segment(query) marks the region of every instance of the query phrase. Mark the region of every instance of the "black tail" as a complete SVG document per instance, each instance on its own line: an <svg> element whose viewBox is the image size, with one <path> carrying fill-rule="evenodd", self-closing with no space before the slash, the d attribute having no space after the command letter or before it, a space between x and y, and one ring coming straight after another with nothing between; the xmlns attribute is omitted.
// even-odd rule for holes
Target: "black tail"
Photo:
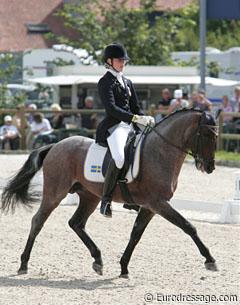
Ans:
<svg viewBox="0 0 240 305"><path fill-rule="evenodd" d="M29 192L29 188L30 182L34 176L40 169L42 167L43 161L47 154L50 150L54 144L50 144L50 145L42 147L32 152L25 163L19 171L8 183L5 187L2 194L1 201L2 202L1 207L2 211L8 212L10 208L14 212L16 205L20 202L26 207L30 207L32 203L36 201L39 197L36 192Z"/></svg>

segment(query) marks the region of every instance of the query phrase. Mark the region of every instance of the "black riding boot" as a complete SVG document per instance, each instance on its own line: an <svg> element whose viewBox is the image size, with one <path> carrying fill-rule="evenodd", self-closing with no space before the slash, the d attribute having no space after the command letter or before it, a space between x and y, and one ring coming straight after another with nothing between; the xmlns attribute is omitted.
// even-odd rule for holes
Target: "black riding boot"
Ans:
<svg viewBox="0 0 240 305"><path fill-rule="evenodd" d="M111 160L106 173L104 185L103 190L103 194L100 209L100 213L107 217L112 217L111 203L112 199L112 195L118 180L119 175L121 170L116 167L115 162L112 158Z"/></svg>

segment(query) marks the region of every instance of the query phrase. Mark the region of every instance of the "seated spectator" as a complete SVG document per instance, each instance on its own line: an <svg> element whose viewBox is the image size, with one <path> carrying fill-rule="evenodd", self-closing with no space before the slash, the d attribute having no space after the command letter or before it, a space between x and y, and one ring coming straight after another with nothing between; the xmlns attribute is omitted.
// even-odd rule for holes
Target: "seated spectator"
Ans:
<svg viewBox="0 0 240 305"><path fill-rule="evenodd" d="M195 109L197 109L203 111L211 111L212 105L212 103L207 99L205 95L205 91L203 89L199 89L198 92L192 92L191 99L191 107Z"/></svg>
<svg viewBox="0 0 240 305"><path fill-rule="evenodd" d="M168 88L166 88L162 90L161 94L161 98L158 104L158 108L159 112L156 116L155 118L156 122L159 122L166 114L160 112L165 112L167 111L171 101L170 92Z"/></svg>
<svg viewBox="0 0 240 305"><path fill-rule="evenodd" d="M197 106L198 100L198 92L197 91L193 91L191 94L190 101L190 107L195 108L196 104Z"/></svg>
<svg viewBox="0 0 240 305"><path fill-rule="evenodd" d="M171 100L170 105L168 111L168 113L170 113L174 111L182 108L186 108L189 107L189 102L187 100L183 99L183 93L181 89L176 89L174 92L174 99Z"/></svg>
<svg viewBox="0 0 240 305"><path fill-rule="evenodd" d="M51 134L53 130L48 119L44 118L43 114L38 112L33 115L33 122L30 127L31 127L31 132L33 136L33 147L35 147L35 142L36 142L44 138L46 141L44 142L48 142L48 138L47 135Z"/></svg>
<svg viewBox="0 0 240 305"><path fill-rule="evenodd" d="M231 101L231 106L233 110L233 112L240 112L240 86L236 86L238 87L235 87L234 92L234 96L232 97L230 103Z"/></svg>
<svg viewBox="0 0 240 305"><path fill-rule="evenodd" d="M30 127L33 122L33 115L37 112L28 112L26 115L27 122L29 127L28 128L26 134L26 145L27 149L31 149L32 147L33 135L31 131L31 127ZM37 107L35 103L34 105L33 103L26 106L26 110L28 110L37 111Z"/></svg>
<svg viewBox="0 0 240 305"><path fill-rule="evenodd" d="M62 113L60 112L59 111L63 110L62 109L59 104L52 104L51 106L51 110L54 111L53 115L49 119L50 122L53 129L56 129L65 128L65 124L63 123L64 119L64 117Z"/></svg>
<svg viewBox="0 0 240 305"><path fill-rule="evenodd" d="M157 109L158 111L154 118L155 118L155 122L157 123L161 121L165 115L166 114L162 114L161 112L162 110L162 106L159 104Z"/></svg>
<svg viewBox="0 0 240 305"><path fill-rule="evenodd" d="M185 100L189 101L189 97L188 92L189 91L185 90L183 92L183 99L185 99Z"/></svg>
<svg viewBox="0 0 240 305"><path fill-rule="evenodd" d="M43 114L41 113L35 113L33 116L33 123L31 125L31 130L34 135L37 135L42 134L47 132L48 133L52 131L52 128L48 119L44 118Z"/></svg>
<svg viewBox="0 0 240 305"><path fill-rule="evenodd" d="M33 120L33 116L35 112L31 112L27 114L27 120L29 124L32 124ZM26 108L27 110L31 110L36 111L37 109L37 108L36 104L29 104Z"/></svg>
<svg viewBox="0 0 240 305"><path fill-rule="evenodd" d="M227 95L224 95L222 98L222 104L220 110L221 108L222 112L226 113L231 112L233 112L232 106L230 104L229 99ZM230 115L225 115L223 116L223 120L225 124L225 125L231 121L233 117Z"/></svg>
<svg viewBox="0 0 240 305"><path fill-rule="evenodd" d="M88 113L90 114L81 114L81 125L83 128L92 129L96 129L96 114ZM92 110L94 105L94 102L93 97L89 96L88 95L85 99L84 104L85 105L84 109L88 110Z"/></svg>
<svg viewBox="0 0 240 305"><path fill-rule="evenodd" d="M19 132L21 132L21 128L26 129L30 126L29 125L26 117L23 117L23 122L21 122L21 114L20 110L25 107L24 106L23 104L19 104L21 105L17 105L16 108L17 111L13 117L12 120L13 126L14 124L17 128Z"/></svg>
<svg viewBox="0 0 240 305"><path fill-rule="evenodd" d="M162 90L161 96L162 96L159 102L159 109L166 110L167 108L170 104L171 100L171 96L170 92L168 88L166 88Z"/></svg>
<svg viewBox="0 0 240 305"><path fill-rule="evenodd" d="M222 104L219 110L217 111L224 112L225 115L223 115L223 132L226 133L238 133L238 121L233 119L235 118L234 117L230 115L225 114L225 113L232 112L234 112L233 111L232 107L228 98L228 96L224 95L222 98ZM224 139L223 142L223 146L224 150L230 151L234 151L237 149L238 143L236 140L226 139Z"/></svg>
<svg viewBox="0 0 240 305"><path fill-rule="evenodd" d="M10 115L6 115L4 118L4 124L0 129L0 137L2 144L2 149L8 149L15 150L19 149L19 144L20 136L19 132L17 128L12 122L12 118Z"/></svg>

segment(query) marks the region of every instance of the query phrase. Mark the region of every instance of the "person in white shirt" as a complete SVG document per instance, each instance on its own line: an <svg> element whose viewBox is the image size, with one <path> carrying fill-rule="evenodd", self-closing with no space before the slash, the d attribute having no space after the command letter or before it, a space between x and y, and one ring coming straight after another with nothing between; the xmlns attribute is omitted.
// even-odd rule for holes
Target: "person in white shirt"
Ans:
<svg viewBox="0 0 240 305"><path fill-rule="evenodd" d="M19 142L20 136L19 132L17 128L12 122L12 118L10 115L6 115L4 118L4 124L0 129L0 139L2 143L2 149L6 149L7 145L9 145L9 147L11 150L15 150L19 149Z"/></svg>
<svg viewBox="0 0 240 305"><path fill-rule="evenodd" d="M231 99L230 104L231 102L231 106L233 110L233 112L240 112L240 86L236 86L238 87L235 87L234 91L234 95Z"/></svg>
<svg viewBox="0 0 240 305"><path fill-rule="evenodd" d="M47 134L51 132L52 132L52 128L50 123L49 120L43 117L43 114L39 113L35 113L33 116L33 121L31 125L31 130L34 135Z"/></svg>
<svg viewBox="0 0 240 305"><path fill-rule="evenodd" d="M44 118L43 114L38 112L33 115L33 121L31 125L30 124L32 135L33 133L33 146L32 144L33 148L35 143L39 138L39 137L44 136L51 134L53 130L50 123L48 119Z"/></svg>
<svg viewBox="0 0 240 305"><path fill-rule="evenodd" d="M176 89L174 92L174 99L171 100L170 105L168 109L168 113L170 113L174 111L182 108L186 108L189 107L189 103L188 100L183 99L183 93L181 89Z"/></svg>

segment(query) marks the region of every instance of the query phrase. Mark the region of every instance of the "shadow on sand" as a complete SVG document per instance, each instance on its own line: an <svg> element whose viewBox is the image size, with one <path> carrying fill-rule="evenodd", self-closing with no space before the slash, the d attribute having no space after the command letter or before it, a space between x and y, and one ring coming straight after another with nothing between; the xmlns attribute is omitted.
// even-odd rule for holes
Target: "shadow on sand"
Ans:
<svg viewBox="0 0 240 305"><path fill-rule="evenodd" d="M27 279L15 278L19 275L8 275L10 276L0 277L0 287L28 287L26 286L33 287L38 287L40 286L49 288L66 289L79 289L91 291L97 289L107 289L105 290L114 289L134 287L130 285L129 281L120 279L119 277L115 277L107 279L91 280L87 279L59 280L50 280L46 278L29 278Z"/></svg>

